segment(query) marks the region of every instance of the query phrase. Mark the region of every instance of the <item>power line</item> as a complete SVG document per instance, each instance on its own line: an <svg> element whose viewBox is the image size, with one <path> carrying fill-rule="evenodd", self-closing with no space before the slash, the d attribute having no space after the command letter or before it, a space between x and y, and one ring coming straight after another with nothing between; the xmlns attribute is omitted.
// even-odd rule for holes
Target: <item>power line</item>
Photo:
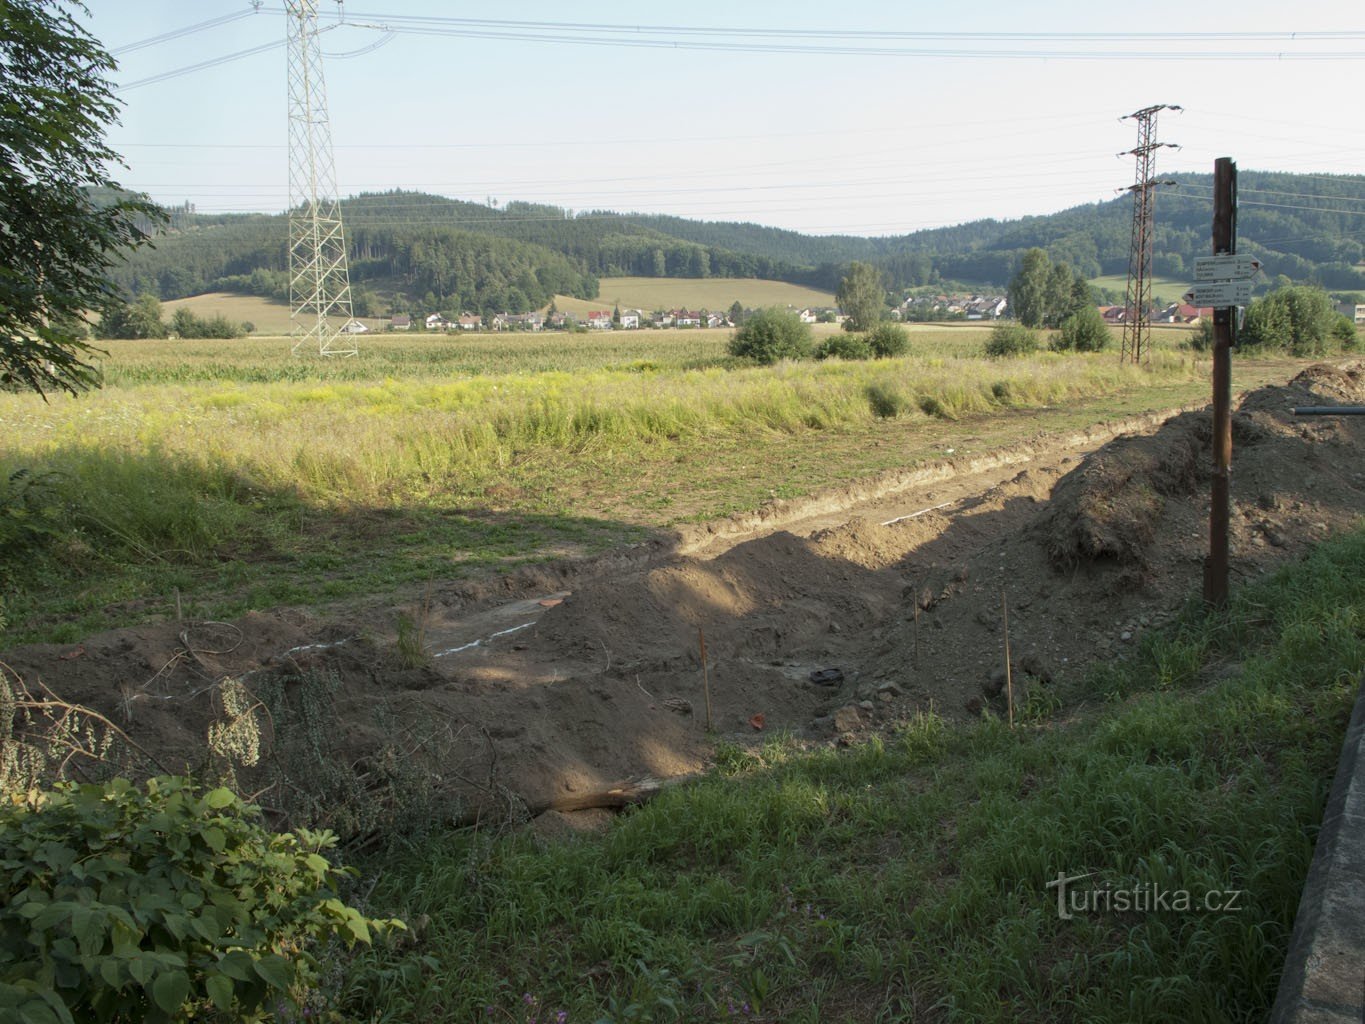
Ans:
<svg viewBox="0 0 1365 1024"><path fill-rule="evenodd" d="M233 62L243 58L278 49L285 45L284 39L272 42L155 75L117 86L115 92L124 92L137 88L169 80L201 70Z"/></svg>
<svg viewBox="0 0 1365 1024"><path fill-rule="evenodd" d="M212 28L220 27L253 15L258 11L254 8L201 22L182 28L127 44L111 50L111 55L120 56L145 48L174 40Z"/></svg>

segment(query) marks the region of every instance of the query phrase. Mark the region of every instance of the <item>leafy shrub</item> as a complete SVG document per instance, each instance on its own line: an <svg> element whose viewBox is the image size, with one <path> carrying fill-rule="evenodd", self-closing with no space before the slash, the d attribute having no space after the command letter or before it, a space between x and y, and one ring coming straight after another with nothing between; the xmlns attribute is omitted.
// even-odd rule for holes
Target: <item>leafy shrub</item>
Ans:
<svg viewBox="0 0 1365 1024"><path fill-rule="evenodd" d="M1035 352L1040 347L1037 332L1018 324L999 324L993 328L985 347L985 354L991 358L1000 358L1021 356Z"/></svg>
<svg viewBox="0 0 1365 1024"><path fill-rule="evenodd" d="M879 418L894 418L909 408L909 404L903 395L892 386L880 383L867 385L865 392L871 409L874 415Z"/></svg>
<svg viewBox="0 0 1365 1024"><path fill-rule="evenodd" d="M1189 336L1187 342L1190 348L1197 352L1208 352L1212 350L1214 342L1214 327L1211 317L1201 317L1193 332Z"/></svg>
<svg viewBox="0 0 1365 1024"><path fill-rule="evenodd" d="M875 358L886 358L904 355L909 350L909 334L903 326L893 323L880 323L866 335L866 342Z"/></svg>
<svg viewBox="0 0 1365 1024"><path fill-rule="evenodd" d="M1005 404L1009 404L1012 398L1012 389L1009 381L996 381L991 386L991 392L993 397L998 401Z"/></svg>
<svg viewBox="0 0 1365 1024"><path fill-rule="evenodd" d="M1110 340L1110 332L1099 310L1092 306L1084 306L1069 316L1062 320L1059 333L1053 337L1049 347L1056 351L1098 352L1106 349Z"/></svg>
<svg viewBox="0 0 1365 1024"><path fill-rule="evenodd" d="M397 920L372 920L338 900L334 886L349 873L321 855L335 842L329 833L272 834L260 822L254 810L225 788L199 795L188 780L162 776L139 788L123 778L100 785L61 784L47 794L35 791L0 808L0 1017L38 1022L203 1020L216 1011L231 1020L267 1020L266 1006L283 1000L297 1004L317 975L316 945L331 939L369 943L372 933L403 927Z"/></svg>
<svg viewBox="0 0 1365 1024"><path fill-rule="evenodd" d="M1297 356L1318 356L1326 354L1342 340L1335 333L1337 313L1329 296L1322 289L1308 286L1291 286L1278 289L1253 302L1247 309L1238 341L1240 347L1286 350Z"/></svg>
<svg viewBox="0 0 1365 1024"><path fill-rule="evenodd" d="M865 360L871 357L872 351L865 339L856 335L843 334L826 337L815 350L815 357L820 360L835 358L846 360Z"/></svg>
<svg viewBox="0 0 1365 1024"><path fill-rule="evenodd" d="M729 350L732 355L749 359L762 364L770 364L783 359L800 359L810 357L812 348L812 336L809 326L801 322L797 313L776 309L764 309L755 313L736 331L729 344Z"/></svg>
<svg viewBox="0 0 1365 1024"><path fill-rule="evenodd" d="M1355 348L1358 342L1358 335L1353 319L1341 313L1331 326L1331 334L1333 339L1338 342L1343 349L1350 350Z"/></svg>

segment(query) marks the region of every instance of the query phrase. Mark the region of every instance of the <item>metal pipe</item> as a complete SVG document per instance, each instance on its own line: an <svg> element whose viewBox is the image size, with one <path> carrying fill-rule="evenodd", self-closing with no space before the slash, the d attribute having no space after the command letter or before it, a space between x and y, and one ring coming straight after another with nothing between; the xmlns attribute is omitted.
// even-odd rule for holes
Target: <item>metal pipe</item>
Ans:
<svg viewBox="0 0 1365 1024"><path fill-rule="evenodd" d="M1295 407L1291 410L1293 415L1300 416L1343 415L1365 415L1365 406L1356 406L1345 405L1341 406L1317 406Z"/></svg>

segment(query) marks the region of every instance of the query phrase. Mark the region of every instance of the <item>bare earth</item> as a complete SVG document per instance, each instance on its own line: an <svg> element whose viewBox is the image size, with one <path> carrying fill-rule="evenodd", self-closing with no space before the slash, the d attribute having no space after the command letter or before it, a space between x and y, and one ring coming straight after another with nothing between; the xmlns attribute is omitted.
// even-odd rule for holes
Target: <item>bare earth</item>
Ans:
<svg viewBox="0 0 1365 1024"><path fill-rule="evenodd" d="M1199 587L1207 541L1210 416L1194 411L1129 424L1121 437L1109 432L1048 439L959 465L952 462L688 531L671 544L656 544L433 592L419 607L370 609L327 619L300 609L249 615L231 624L172 622L104 633L75 646L30 645L0 656L26 684L102 710L171 770L202 765L208 726L220 712L222 678L296 680L323 669L339 680L329 708L336 754L365 778L367 763L390 743L473 810L520 799L533 812L570 805L621 780L686 774L705 766L717 737L741 741L783 730L816 742L836 742L931 709L952 719L1004 708L1002 596L1007 603L1016 701L1061 689L1098 659L1119 658ZM1317 540L1357 523L1365 497L1365 423L1355 417L1294 419L1291 406L1365 402L1365 364L1311 367L1286 386L1261 388L1245 397L1234 417L1233 585L1301 554ZM404 669L395 643L400 612L421 625L426 665ZM715 736L708 736L699 633L704 636Z"/></svg>

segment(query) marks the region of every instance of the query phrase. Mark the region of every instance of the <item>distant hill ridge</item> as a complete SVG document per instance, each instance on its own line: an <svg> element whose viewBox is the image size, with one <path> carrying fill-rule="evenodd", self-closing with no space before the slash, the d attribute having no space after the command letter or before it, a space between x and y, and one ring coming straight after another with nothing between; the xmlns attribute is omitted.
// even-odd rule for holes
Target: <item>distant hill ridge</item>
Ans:
<svg viewBox="0 0 1365 1024"><path fill-rule="evenodd" d="M1008 221L986 220L889 237L816 236L749 223L699 221L664 215L594 211L574 213L557 207L519 202L496 207L417 192L366 193L343 201L353 283L363 303L368 288L400 293L419 305L487 311L536 309L555 293L594 299L599 277L737 277L779 280L832 291L849 261L860 260L879 266L894 289L953 282L1003 288L1025 249L1040 247L1091 277L1125 272L1128 259L1132 201L1126 197ZM1342 291L1365 291L1365 175L1304 175L1242 170L1239 176L1239 249L1260 256L1268 272ZM154 247L138 250L117 272L117 282L129 292L148 291L168 300L215 289L279 296L285 290L285 215L242 214L206 215L178 211ZM1209 251L1212 175L1177 174L1175 187L1162 189L1157 198L1153 270L1172 278L1187 276L1193 260Z"/></svg>

